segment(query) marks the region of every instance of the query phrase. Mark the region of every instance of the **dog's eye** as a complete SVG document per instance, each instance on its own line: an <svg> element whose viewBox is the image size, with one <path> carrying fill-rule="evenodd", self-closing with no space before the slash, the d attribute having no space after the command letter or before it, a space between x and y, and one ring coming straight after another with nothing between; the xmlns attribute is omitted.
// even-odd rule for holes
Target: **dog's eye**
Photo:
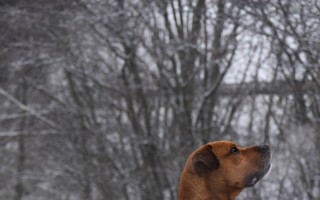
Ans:
<svg viewBox="0 0 320 200"><path fill-rule="evenodd" d="M232 147L234 148L231 148L231 153L239 153L239 151L236 147Z"/></svg>

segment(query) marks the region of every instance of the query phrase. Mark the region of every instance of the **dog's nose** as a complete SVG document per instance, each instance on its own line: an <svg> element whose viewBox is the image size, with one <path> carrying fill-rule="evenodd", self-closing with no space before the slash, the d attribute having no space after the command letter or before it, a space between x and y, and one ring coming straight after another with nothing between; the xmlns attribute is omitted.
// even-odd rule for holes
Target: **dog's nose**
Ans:
<svg viewBox="0 0 320 200"><path fill-rule="evenodd" d="M270 149L268 145L264 144L260 146L261 150L266 152L270 152Z"/></svg>

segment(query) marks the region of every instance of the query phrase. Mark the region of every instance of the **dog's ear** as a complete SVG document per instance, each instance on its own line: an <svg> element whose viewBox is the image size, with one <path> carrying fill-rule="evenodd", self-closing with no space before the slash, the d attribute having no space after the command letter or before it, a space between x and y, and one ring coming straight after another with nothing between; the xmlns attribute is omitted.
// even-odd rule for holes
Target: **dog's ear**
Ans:
<svg viewBox="0 0 320 200"><path fill-rule="evenodd" d="M194 170L196 174L201 176L210 173L210 172L219 168L219 161L214 153L213 153L211 145L205 145L197 151L194 155L192 159Z"/></svg>

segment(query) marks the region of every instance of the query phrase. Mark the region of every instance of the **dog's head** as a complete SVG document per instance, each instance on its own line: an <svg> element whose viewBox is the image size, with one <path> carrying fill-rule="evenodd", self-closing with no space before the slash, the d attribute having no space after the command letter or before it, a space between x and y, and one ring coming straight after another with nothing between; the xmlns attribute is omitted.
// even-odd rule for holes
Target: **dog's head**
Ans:
<svg viewBox="0 0 320 200"><path fill-rule="evenodd" d="M211 142L201 147L192 154L190 158L191 158L193 169L191 169L195 174L196 176L205 177L205 180L219 182L220 187L240 189L253 186L267 174L271 167L270 161L271 155L269 147L266 145L247 147L238 147L235 143L226 141L221 141L217 142Z"/></svg>

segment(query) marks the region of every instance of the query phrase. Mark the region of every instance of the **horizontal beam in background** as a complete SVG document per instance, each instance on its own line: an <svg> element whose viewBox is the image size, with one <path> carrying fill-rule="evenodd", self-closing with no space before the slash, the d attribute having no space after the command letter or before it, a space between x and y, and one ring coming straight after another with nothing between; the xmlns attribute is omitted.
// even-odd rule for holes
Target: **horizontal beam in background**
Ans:
<svg viewBox="0 0 320 200"><path fill-rule="evenodd" d="M255 82L250 82L239 84L238 83L234 84L223 84L219 87L218 94L218 95L225 96L234 96L240 93L243 93L240 95L283 95L298 94L302 94L310 92L320 92L320 83L310 82L312 81L304 82L295 82L289 83L288 81L278 80L280 81L269 82L265 81Z"/></svg>
<svg viewBox="0 0 320 200"><path fill-rule="evenodd" d="M320 82L309 81L303 82L299 81L291 82L283 80L278 80L273 82L263 81L257 81L259 82L254 81L241 83L223 83L218 87L217 92L217 96L226 96L224 97L233 96L244 96L267 95L278 95L282 96L295 94L320 93ZM147 94L150 94L151 97L155 97L161 95L156 89L146 90ZM169 95L173 93L171 92Z"/></svg>

